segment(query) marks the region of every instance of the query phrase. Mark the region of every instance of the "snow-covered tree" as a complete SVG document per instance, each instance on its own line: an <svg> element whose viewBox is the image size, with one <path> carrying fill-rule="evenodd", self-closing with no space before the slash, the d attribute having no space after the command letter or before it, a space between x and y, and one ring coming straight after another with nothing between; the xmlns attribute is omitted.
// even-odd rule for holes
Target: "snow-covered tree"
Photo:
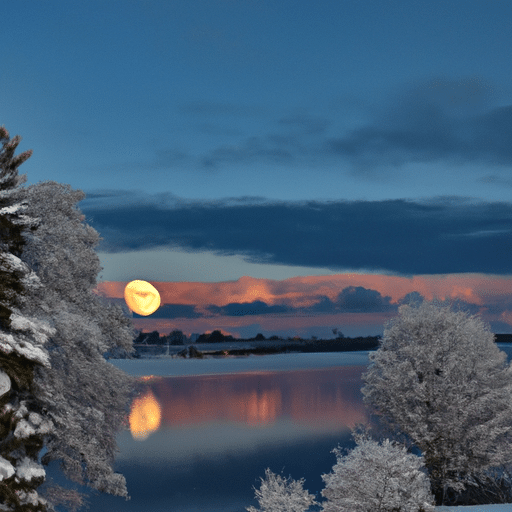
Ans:
<svg viewBox="0 0 512 512"><path fill-rule="evenodd" d="M53 424L52 432L46 436L45 445L47 452L42 459L43 463L58 460L65 475L74 481L114 495L128 496L124 476L113 472L112 465L116 449L116 434L122 425L134 386L132 379L106 361L102 354L119 349L131 353L134 333L130 320L123 313L120 307L110 305L93 292L101 267L94 249L99 241L98 233L84 222L84 217L76 205L86 196L82 192L54 182L43 182L23 189L30 214L39 218L39 226L36 232L27 237L23 259L32 266L44 286L28 298L25 306L28 311L48 320L56 331L47 344L50 366L38 368L34 375L38 400ZM48 491L49 500L64 492L51 487ZM69 500L74 498L69 492L63 496Z"/></svg>
<svg viewBox="0 0 512 512"><path fill-rule="evenodd" d="M387 439L380 443L368 438L359 438L356 446L349 454L344 456L340 448L334 450L337 460L330 474L321 475L325 485L322 495L328 500L323 505L324 512L428 512L434 509L429 479L423 468L423 458L407 452L405 447L391 442Z"/></svg>
<svg viewBox="0 0 512 512"><path fill-rule="evenodd" d="M261 484L259 489L255 489L255 496L259 504L259 510L252 506L245 508L249 512L304 512L316 503L313 495L303 488L304 479L295 480L290 477L286 478L275 474L268 468L265 471L265 479L261 478Z"/></svg>
<svg viewBox="0 0 512 512"><path fill-rule="evenodd" d="M404 433L422 451L437 504L446 503L469 485L476 486L489 479L486 471L512 463L512 370L506 360L506 354L498 349L491 330L479 317L455 310L441 303L425 302L416 306L408 305L400 307L398 316L387 325L379 349L370 356L371 363L363 378L365 384L362 390L365 400L388 424Z"/></svg>
<svg viewBox="0 0 512 512"><path fill-rule="evenodd" d="M30 151L14 156L21 137L11 138L5 127L0 127L0 141L2 145L0 152L0 510L11 511L46 511L46 502L36 490L45 479L45 471L38 461L38 455L44 443L44 437L53 427L35 396L34 374L37 368L47 368L51 362L45 345L54 331L45 321L23 314L27 298L43 287L36 275L20 258L23 254L25 233L34 229L37 223L26 214L27 207L20 196L20 185L25 181L24 176L18 176L18 166L30 157Z"/></svg>
<svg viewBox="0 0 512 512"><path fill-rule="evenodd" d="M62 502L71 511L83 504L80 493L57 486L46 488L44 498L37 492L47 476L42 465L58 459L65 474L72 480L115 495L128 496L124 476L113 472L112 465L116 448L116 434L125 418L134 380L105 361L102 354L110 350L132 351L133 333L130 320L124 316L121 309L110 305L93 293L100 267L94 248L100 237L85 223L76 203L84 197L83 193L55 183L45 183L22 188L24 177L18 175L18 166L30 156L30 152L14 156L20 137L10 139L7 130L0 128L0 288L0 511L47 511ZM39 463L43 448L46 452Z"/></svg>

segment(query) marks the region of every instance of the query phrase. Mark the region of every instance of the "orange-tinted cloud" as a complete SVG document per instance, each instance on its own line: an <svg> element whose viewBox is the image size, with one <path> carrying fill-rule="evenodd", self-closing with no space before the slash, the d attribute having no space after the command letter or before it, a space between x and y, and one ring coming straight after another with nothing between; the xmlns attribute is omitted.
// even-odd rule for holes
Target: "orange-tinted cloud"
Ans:
<svg viewBox="0 0 512 512"><path fill-rule="evenodd" d="M382 297L389 297L388 303L396 306L408 293L417 292L427 299L458 299L476 306L483 315L488 315L487 320L512 325L512 276L491 276L483 274L455 274L403 277L384 275L347 273L329 276L316 276L296 277L280 281L247 277L232 281L214 283L184 282L151 282L160 293L163 304L177 304L194 306L204 316L197 318L164 319L160 318L134 319L134 327L145 330L157 330L163 332L177 328L187 332L205 332L217 329L235 334L242 328L257 323L262 330L275 331L295 329L299 335L312 326L369 325L382 326L385 321L393 316L393 312L338 312L310 314L306 315L295 310L309 308L326 298L334 302L343 290L349 287L360 287L378 292ZM269 305L286 305L291 313L244 316L213 316L206 308L211 305L224 306L234 303L249 303L259 301ZM103 282L98 285L98 293L111 298L122 298L126 282Z"/></svg>
<svg viewBox="0 0 512 512"><path fill-rule="evenodd" d="M185 282L152 282L159 292L163 304L186 304L199 306L214 305L221 306L236 302L250 302L260 300L270 305L286 303L295 308L309 306L318 301L318 297L323 295L332 300L345 288L351 286L360 286L378 291L384 296L390 296L392 302L396 302L410 292L417 291L427 299L438 298L458 298L476 304L484 304L489 297L512 294L512 276L492 276L481 274L457 274L426 276L402 277L383 275L339 274L332 276L318 276L296 277L280 281L243 277L236 281L213 283ZM110 298L123 298L126 282L101 282L97 288L100 293Z"/></svg>

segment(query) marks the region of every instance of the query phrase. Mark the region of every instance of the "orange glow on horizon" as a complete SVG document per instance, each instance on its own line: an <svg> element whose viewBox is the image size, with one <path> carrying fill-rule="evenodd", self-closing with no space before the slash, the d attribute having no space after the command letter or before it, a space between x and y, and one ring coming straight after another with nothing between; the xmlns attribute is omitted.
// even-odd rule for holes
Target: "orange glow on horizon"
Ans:
<svg viewBox="0 0 512 512"><path fill-rule="evenodd" d="M151 391L149 389L146 394L133 400L129 417L129 424L131 433L134 439L140 440L144 440L153 432L157 431L160 426L161 420L161 408L159 403Z"/></svg>
<svg viewBox="0 0 512 512"><path fill-rule="evenodd" d="M333 301L344 288L351 286L359 286L377 291L383 296L390 296L392 303L396 302L410 292L417 291L428 300L435 298L460 298L478 304L483 303L485 297L500 294L507 295L512 293L512 277L477 274L453 274L405 277L367 274L340 274L327 276L302 276L286 279L281 281L243 277L238 280L214 283L186 282L155 282L163 304L180 304L204 306L211 305L223 306L230 303L252 302L256 300L261 300L268 304L285 303L293 307L303 307L318 302L320 296L326 296ZM100 282L97 287L97 292L105 297L124 298L125 282Z"/></svg>
<svg viewBox="0 0 512 512"><path fill-rule="evenodd" d="M270 306L280 304L296 309L306 308L314 305L325 297L334 302L343 289L352 286L375 290L383 297L390 297L390 304L398 304L408 293L417 292L427 299L460 299L479 306L486 321L499 321L512 325L512 311L506 311L493 317L486 306L499 303L512 295L512 276L476 274L421 275L409 277L369 274L344 273L336 275L320 276L302 276L281 280L262 279L243 277L235 281L216 282L164 282L154 283L160 294L162 304L180 304L193 306L202 316L198 318L160 319L133 319L134 328L146 330L178 329L188 333L197 332L201 333L217 329L238 336L237 328L258 323L262 330L274 331L279 329L290 330L295 325L299 331L307 325L337 325L375 325L390 318L392 313L326 313L302 315L298 312L287 314L232 316L214 316L205 308L210 305L221 307L231 303L249 303L259 300ZM122 298L126 282L103 282L98 284L96 291L100 295L111 298Z"/></svg>

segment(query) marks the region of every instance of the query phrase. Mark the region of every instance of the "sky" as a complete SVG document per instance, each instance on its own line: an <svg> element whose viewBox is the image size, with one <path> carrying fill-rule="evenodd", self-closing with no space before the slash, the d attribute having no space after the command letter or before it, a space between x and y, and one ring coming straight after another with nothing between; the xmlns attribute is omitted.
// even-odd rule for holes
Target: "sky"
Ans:
<svg viewBox="0 0 512 512"><path fill-rule="evenodd" d="M0 125L23 137L20 150L33 149L33 155L21 168L30 184L49 180L69 184L87 195L79 206L103 239L97 250L103 267L99 289L104 295L122 302L122 288L132 279L148 279L166 299L153 316L132 319L137 329L167 331L177 328L187 333L217 330L237 336L272 335L328 337L336 327L348 335L378 334L410 295L454 301L485 319L495 332L512 332L512 69L510 65L512 3L471 0L356 0L352 1L176 0L49 2L12 2L2 6L3 46L0 58Z"/></svg>

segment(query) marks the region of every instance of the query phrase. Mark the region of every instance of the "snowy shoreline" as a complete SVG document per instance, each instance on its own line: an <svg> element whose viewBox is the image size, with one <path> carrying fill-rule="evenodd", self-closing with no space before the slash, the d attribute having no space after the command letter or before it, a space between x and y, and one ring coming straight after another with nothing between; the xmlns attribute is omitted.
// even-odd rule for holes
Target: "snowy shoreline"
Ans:
<svg viewBox="0 0 512 512"><path fill-rule="evenodd" d="M512 511L512 504L496 504L494 505L478 505L470 506L448 507L443 506L437 507L436 506L436 510L443 511L457 511L480 512L508 512Z"/></svg>
<svg viewBox="0 0 512 512"><path fill-rule="evenodd" d="M229 356L217 358L188 359L165 357L142 359L110 359L109 362L132 376L164 376L168 377L234 373L241 372L268 372L302 370L346 366L365 366L369 364L368 351L357 351L352 352L316 353L286 353L270 355Z"/></svg>

